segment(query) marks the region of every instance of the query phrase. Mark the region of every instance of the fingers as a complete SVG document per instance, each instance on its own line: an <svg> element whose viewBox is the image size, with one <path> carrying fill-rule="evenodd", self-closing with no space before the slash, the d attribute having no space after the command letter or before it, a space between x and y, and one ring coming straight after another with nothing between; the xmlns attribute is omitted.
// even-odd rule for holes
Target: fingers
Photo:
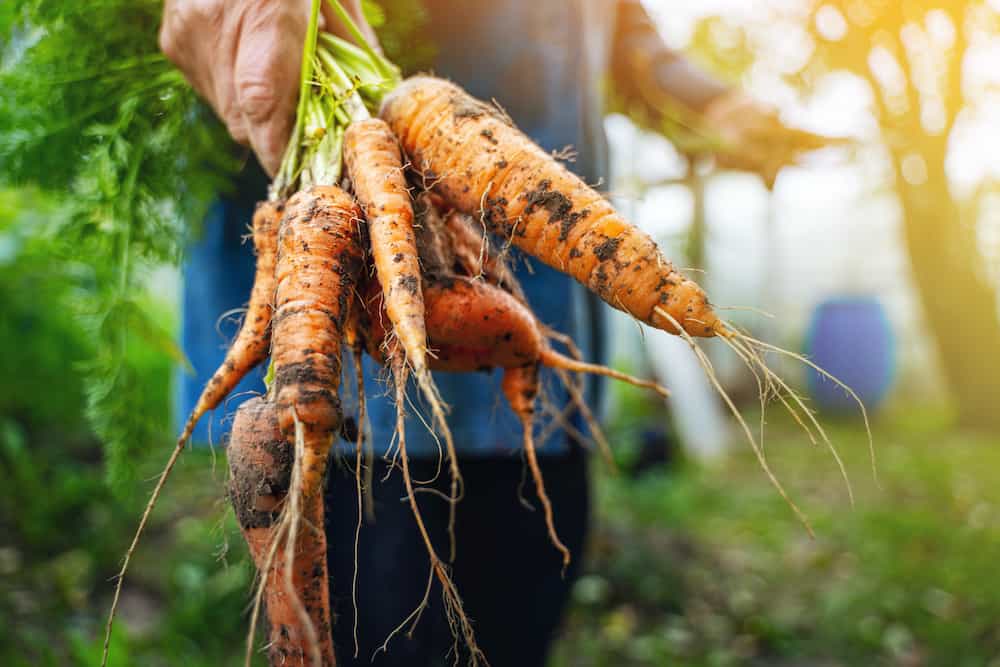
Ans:
<svg viewBox="0 0 1000 667"><path fill-rule="evenodd" d="M209 104L224 123L233 139L240 143L247 143L248 137L245 121L236 100L233 69L243 19L247 12L245 7L231 5L246 4L227 2L223 0L166 0L159 36L159 44L162 51L184 74L193 87Z"/></svg>
<svg viewBox="0 0 1000 667"><path fill-rule="evenodd" d="M162 20L159 35L159 45L164 55L180 69L198 93L204 97L215 108L215 88L211 70L201 65L214 60L218 46L218 40L206 37L222 35L225 16L223 3L186 0L165 0Z"/></svg>
<svg viewBox="0 0 1000 667"><path fill-rule="evenodd" d="M248 12L242 27L243 36L238 45L233 72L233 97L246 133L246 141L253 149L267 173L273 176L277 171L293 125L300 70L302 37L305 33L308 19L308 13L288 10L284 3L260 3L258 11Z"/></svg>
<svg viewBox="0 0 1000 667"><path fill-rule="evenodd" d="M234 141L251 146L265 169L273 176L278 167L291 130L298 84L302 43L309 17L309 1L265 0L166 0L159 38L161 50L185 75L195 89L211 106L224 123Z"/></svg>
<svg viewBox="0 0 1000 667"><path fill-rule="evenodd" d="M234 140L250 146L270 176L278 170L294 121L303 40L307 29L311 3L307 0L165 0L163 19L159 36L160 47L166 56L180 68L197 92L208 102L223 121ZM361 11L360 0L344 0L345 8L370 43L377 48L377 41ZM347 29L325 2L320 24L350 39Z"/></svg>
<svg viewBox="0 0 1000 667"><path fill-rule="evenodd" d="M836 144L837 140L785 125L776 109L761 103L738 91L719 98L707 111L706 119L718 133L723 142L722 148L715 153L718 167L746 170L758 173L770 187L783 167L797 163L802 154Z"/></svg>

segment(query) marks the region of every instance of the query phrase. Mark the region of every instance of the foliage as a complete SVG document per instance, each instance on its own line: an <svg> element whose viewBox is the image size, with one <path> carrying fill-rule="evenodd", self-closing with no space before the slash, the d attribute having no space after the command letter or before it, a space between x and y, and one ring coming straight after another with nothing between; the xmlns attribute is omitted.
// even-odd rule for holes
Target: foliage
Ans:
<svg viewBox="0 0 1000 667"><path fill-rule="evenodd" d="M300 91L295 122L279 168L271 185L271 193L281 197L290 197L294 192L318 185L338 184L341 178L343 135L351 123L369 118L377 113L383 95L399 84L401 74L398 68L366 42L362 32L342 5L335 0L331 3L336 16L343 21L355 43L319 30L320 11L324 0L313 0L305 41L299 84Z"/></svg>
<svg viewBox="0 0 1000 667"><path fill-rule="evenodd" d="M0 610L0 662L7 665L99 664L100 635L111 589L110 584L137 520L138 507L124 505L112 496L106 483L100 448L84 420L86 397L83 379L72 367L93 354L94 340L75 312L75 301L90 288L92 274L86 263L52 262L47 240L36 233L56 205L36 191L0 191L0 294L5 314L0 320L0 345L7 351L0 386L0 475L5 483L0 508ZM142 549L138 571L127 594L126 632L116 634L115 664L170 664L219 665L237 653L250 574L249 567L222 568L211 547L235 528L228 518L222 533L221 483L213 476L208 453L191 452L183 463L187 473L155 519L150 541ZM157 349L136 344L127 349L128 367L136 369L142 392L136 399L146 423L162 434L168 419L168 390L172 364ZM162 462L162 449L150 441L143 443L148 453L129 462L137 477L149 480ZM167 322L170 316L151 307L154 321ZM239 549L230 560L246 560Z"/></svg>
<svg viewBox="0 0 1000 667"><path fill-rule="evenodd" d="M0 191L0 300L4 305L4 317L0 319L0 338L13 353L5 354L5 377L18 380L0 383L0 413L34 427L58 424L65 428L79 429L83 417L78 409L82 402L83 390L78 376L66 369L90 356L92 346L66 311L72 298L75 267L68 264L53 265L48 261L47 244L33 232L51 212L51 204L34 192ZM39 396L46 396L46 401L37 401ZM38 304L49 304L48 308L40 308Z"/></svg>
<svg viewBox="0 0 1000 667"><path fill-rule="evenodd" d="M156 36L162 3L154 1L104 0L88 3L66 3L49 0L21 0L14 22L6 31L8 54L1 74L5 94L0 111L0 151L5 167L2 177L10 184L34 183L64 198L71 206L58 232L89 241L93 235L111 238L128 233L127 242L141 260L174 261L185 239L178 232L179 218L216 193L231 161L226 154L230 146L220 128L208 122L189 86L158 51Z"/></svg>
<svg viewBox="0 0 1000 667"><path fill-rule="evenodd" d="M177 263L192 220L199 220L208 199L221 189L234 164L229 142L219 126L209 120L180 74L158 53L156 35L161 3L150 0L102 0L86 3L67 3L48 0L14 2L5 17L5 58L0 75L0 160L5 166L0 178L10 184L32 184L44 190L53 202L35 233L46 235L51 261L71 265L80 278L74 304L93 341L92 352L79 366L84 377L88 416L100 439L107 443L110 478L122 483L130 481L135 454L157 441L166 423L150 419L147 398L152 390L141 382L145 374L131 350L147 347L177 356L168 333L152 318L141 296L149 269L162 263Z"/></svg>
<svg viewBox="0 0 1000 667"><path fill-rule="evenodd" d="M878 163L885 180L872 186L896 190L902 214L901 236L910 260L914 285L936 348L940 368L965 425L994 431L1000 424L1000 416L990 399L1000 388L1000 319L997 315L998 286L988 273L975 220L966 214L975 209L952 178L961 170L947 164L961 154L963 140L989 129L983 122L984 111L994 105L994 77L977 72L976 62L988 62L1000 42L1000 13L994 3L977 0L946 2L941 0L817 2L764 5L741 28L721 29L716 19L706 19L709 29L698 34L723 37L702 42L722 52L750 49L760 72L782 79L806 95L837 79L865 87L869 94L861 97L871 118L864 137L877 143L858 153ZM951 326L957 313L961 313L962 327ZM792 48L775 48L780 39L788 41ZM981 186L974 197L987 191Z"/></svg>
<svg viewBox="0 0 1000 667"><path fill-rule="evenodd" d="M103 624L110 600L110 585L138 517L114 499L103 482L96 441L76 435L77 442L66 442L67 434L55 432L46 437L21 431L7 422L0 433L0 469L15 497L33 499L14 508L0 510L0 523L6 538L0 553L0 614L9 621L0 628L0 654L5 665L100 665ZM241 664L246 605L252 578L252 568L233 521L221 501L221 482L213 476L209 452L190 452L170 496L151 526L147 541L140 549L123 603L122 632L116 632L111 665L199 665ZM225 554L225 545L233 544L233 552Z"/></svg>

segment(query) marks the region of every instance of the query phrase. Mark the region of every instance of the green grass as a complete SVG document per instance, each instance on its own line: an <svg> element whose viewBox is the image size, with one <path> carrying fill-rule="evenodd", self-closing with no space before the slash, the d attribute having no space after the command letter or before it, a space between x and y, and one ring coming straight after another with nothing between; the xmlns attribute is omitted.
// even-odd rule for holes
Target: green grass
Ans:
<svg viewBox="0 0 1000 667"><path fill-rule="evenodd" d="M96 443L75 445L67 455L49 460L30 450L8 423L1 442L0 463L7 487L22 490L19 505L0 512L4 538L0 543L0 617L14 621L0 625L0 662L5 665L99 665L104 621L111 599L114 577L146 499L139 493L127 504L112 495L104 482ZM209 452L188 451L161 502L132 563L116 625L111 665L241 665L245 607L249 598L252 573L246 551L224 499L225 459L220 455L214 475ZM144 479L152 479L156 473L152 464L142 468ZM139 483L140 490L147 491L151 483Z"/></svg>
<svg viewBox="0 0 1000 667"><path fill-rule="evenodd" d="M833 424L829 432L844 454L857 500L851 509L844 483L830 457L784 423L773 428L767 443L768 461L816 527L813 540L770 486L751 455L743 452L718 467L686 466L672 473L656 472L636 480L599 474L596 529L586 575L575 588L574 602L555 665L948 665L1000 665L1000 580L995 576L1000 556L1000 438L953 433L942 419L913 409L884 418L875 428L880 485L872 481L864 432L854 423Z"/></svg>

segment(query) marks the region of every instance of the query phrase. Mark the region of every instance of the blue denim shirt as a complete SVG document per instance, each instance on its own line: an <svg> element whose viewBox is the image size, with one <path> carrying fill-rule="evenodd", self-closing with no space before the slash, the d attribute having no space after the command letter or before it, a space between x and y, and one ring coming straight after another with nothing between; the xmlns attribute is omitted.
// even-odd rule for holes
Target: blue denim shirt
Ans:
<svg viewBox="0 0 1000 667"><path fill-rule="evenodd" d="M578 155L568 166L593 185L607 184L607 147L603 131L601 79L606 72L616 3L605 0L495 0L489 3L460 0L425 0L438 53L434 74L452 79L478 98L497 101L524 132L548 151L572 147ZM245 304L253 274L252 247L238 241L246 232L254 202L265 194L258 177L242 183L237 197L219 201L208 217L203 238L193 246L185 267L183 344L197 373L181 381L180 414L187 413L213 370L218 366L236 327L223 327L221 336L213 326L222 314ZM451 411L448 420L461 456L492 455L517 452L521 445L521 427L502 397L499 370L488 373L435 373L436 382ZM515 268L533 310L542 322L574 337L588 360L603 361L603 305L576 282L539 262L516 257ZM366 391L375 452L384 452L393 439L395 407L381 383L387 374L365 357ZM411 417L407 423L407 446L411 456L437 456L439 446L419 420ZM227 429L226 417L246 396L237 395L196 429L195 441L217 440ZM543 372L543 390L551 406L563 408L568 398L554 377ZM539 444L541 454L563 452L568 445L562 429L551 429L556 435ZM261 371L244 381L235 392L262 392ZM357 410L348 390L344 392L345 415ZM591 404L598 382L591 381ZM539 429L552 418L539 418ZM414 387L409 394L419 404Z"/></svg>

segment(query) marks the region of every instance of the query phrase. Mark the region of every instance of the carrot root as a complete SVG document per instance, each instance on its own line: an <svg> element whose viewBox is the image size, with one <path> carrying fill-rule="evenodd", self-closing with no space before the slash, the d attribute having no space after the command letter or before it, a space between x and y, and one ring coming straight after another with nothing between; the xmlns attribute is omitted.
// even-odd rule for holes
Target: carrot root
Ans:
<svg viewBox="0 0 1000 667"><path fill-rule="evenodd" d="M437 553L432 543L416 501L416 496L410 471L405 436L405 386L407 367L400 355L395 353L392 360L393 371L397 378L395 385L395 394L397 418L396 431L398 454L408 501L430 561L428 584L423 598L414 611L389 634L379 650L386 651L392 638L406 626L415 627L423 612L428 606L432 582L436 577L442 588L442 597L448 623L456 640L461 637L470 654L469 661L471 665L486 664L486 659L476 642L471 622L465 612L460 598L446 566Z"/></svg>
<svg viewBox="0 0 1000 667"><path fill-rule="evenodd" d="M515 369L509 369L505 371L502 382L502 387L508 402L521 421L523 434L523 444L527 462L535 484L536 494L542 506L544 517L550 540L562 556L564 574L571 561L570 551L560 539L555 529L553 507L545 489L543 477L537 459L533 438L534 416L534 404L539 391L538 364Z"/></svg>
<svg viewBox="0 0 1000 667"><path fill-rule="evenodd" d="M296 463L296 454L301 455L301 438L294 453L281 433L274 404L258 398L245 403L237 412L227 453L230 467L230 496L242 532L250 548L259 576L247 642L246 662L250 660L261 604L265 600L270 629L268 651L270 663L275 665L308 663L314 667L328 667L334 664L329 596L326 586L326 541L322 539L323 497L301 498L302 471Z"/></svg>
<svg viewBox="0 0 1000 667"><path fill-rule="evenodd" d="M101 667L106 667L109 656L111 635L123 585L125 575L142 534L156 504L164 486L181 454L187 441L187 437L179 439L164 468L160 475L141 517L135 533L123 559L122 566L116 577L116 582L112 605L109 612L105 630L105 636L102 651Z"/></svg>
<svg viewBox="0 0 1000 667"><path fill-rule="evenodd" d="M758 461L759 465L771 484L803 525L811 537L816 537L808 518L791 498L771 469L765 456L762 448L755 438L745 419L729 395L721 385L710 359L691 336L681 329L680 335L689 345L695 354L706 375L740 426ZM673 316L659 308L659 314L663 317L669 319Z"/></svg>
<svg viewBox="0 0 1000 667"><path fill-rule="evenodd" d="M588 363L574 360L546 347L541 352L540 359L543 365L554 368L558 368L579 373L586 373L600 375L628 383L638 387L652 390L664 398L670 397L670 391L655 382L641 379L602 365Z"/></svg>

